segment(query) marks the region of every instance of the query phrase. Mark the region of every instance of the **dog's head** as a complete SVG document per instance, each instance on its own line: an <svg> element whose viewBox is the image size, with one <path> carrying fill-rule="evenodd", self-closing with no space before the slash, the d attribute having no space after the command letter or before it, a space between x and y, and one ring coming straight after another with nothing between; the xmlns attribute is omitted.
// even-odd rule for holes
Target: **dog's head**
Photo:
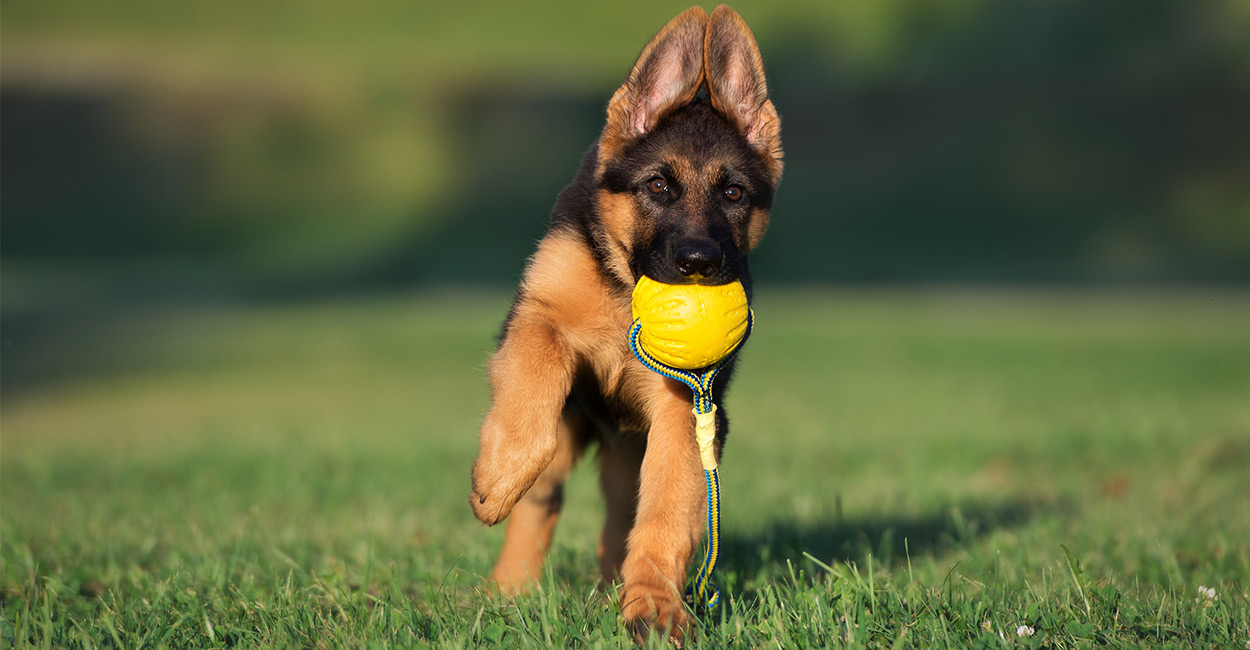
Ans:
<svg viewBox="0 0 1250 650"><path fill-rule="evenodd" d="M608 106L608 119L598 145L598 200L610 270L630 285L644 274L663 283L723 284L747 277L746 255L758 244L767 227L773 196L782 172L780 121L768 96L760 52L750 29L737 13L722 4L709 16L697 6L672 19L645 47L625 83L614 94Z"/></svg>

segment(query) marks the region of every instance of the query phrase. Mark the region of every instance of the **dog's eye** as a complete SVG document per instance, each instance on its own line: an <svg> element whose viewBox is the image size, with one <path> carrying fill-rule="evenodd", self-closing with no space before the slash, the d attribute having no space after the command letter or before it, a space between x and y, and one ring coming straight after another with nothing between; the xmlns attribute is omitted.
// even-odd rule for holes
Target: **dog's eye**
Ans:
<svg viewBox="0 0 1250 650"><path fill-rule="evenodd" d="M647 182L647 189L654 194L660 194L668 191L668 186L666 181L660 177L654 177Z"/></svg>
<svg viewBox="0 0 1250 650"><path fill-rule="evenodd" d="M736 202L741 199L743 192L740 186L732 185L724 190L724 197L731 202Z"/></svg>

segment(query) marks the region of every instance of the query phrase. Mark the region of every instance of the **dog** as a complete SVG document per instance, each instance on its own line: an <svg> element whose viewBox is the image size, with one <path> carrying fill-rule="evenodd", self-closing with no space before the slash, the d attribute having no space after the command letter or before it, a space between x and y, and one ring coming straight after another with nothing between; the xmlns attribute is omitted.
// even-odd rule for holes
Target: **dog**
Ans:
<svg viewBox="0 0 1250 650"><path fill-rule="evenodd" d="M475 515L488 526L508 519L504 544L489 579L505 594L522 593L540 575L563 502L563 483L589 443L597 443L606 518L597 549L603 580L620 580L622 616L639 638L661 629L680 642L689 621L680 595L692 555L705 531L705 480L695 439L691 389L645 368L630 352L631 291L643 274L663 283L721 285L741 280L749 298L753 293L747 257L764 235L783 166L779 118L768 94L760 52L750 28L734 10L722 4L710 14L695 6L672 19L644 48L623 85L611 97L602 134L583 158L574 180L558 195L548 230L528 262L489 367L492 403L480 429L480 450L472 469L470 504ZM723 407L717 411L716 456L721 453L728 424ZM720 405L732 368L726 368L715 382L714 397Z"/></svg>

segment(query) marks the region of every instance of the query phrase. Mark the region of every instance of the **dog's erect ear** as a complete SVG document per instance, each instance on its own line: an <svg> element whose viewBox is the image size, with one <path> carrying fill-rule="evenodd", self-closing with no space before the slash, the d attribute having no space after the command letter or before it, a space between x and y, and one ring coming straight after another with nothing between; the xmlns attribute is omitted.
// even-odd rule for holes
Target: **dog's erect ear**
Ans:
<svg viewBox="0 0 1250 650"><path fill-rule="evenodd" d="M704 34L708 14L700 7L694 6L672 19L644 48L627 80L615 93L609 103L607 122L601 144L603 148L614 149L625 141L641 136L650 131L664 114L692 100L702 84L704 75Z"/></svg>
<svg viewBox="0 0 1250 650"><path fill-rule="evenodd" d="M720 4L711 15L705 33L705 66L710 100L714 108L735 122L751 145L780 163L782 152L780 138L780 121L774 106L769 99L761 56L753 34L743 19L732 8Z"/></svg>

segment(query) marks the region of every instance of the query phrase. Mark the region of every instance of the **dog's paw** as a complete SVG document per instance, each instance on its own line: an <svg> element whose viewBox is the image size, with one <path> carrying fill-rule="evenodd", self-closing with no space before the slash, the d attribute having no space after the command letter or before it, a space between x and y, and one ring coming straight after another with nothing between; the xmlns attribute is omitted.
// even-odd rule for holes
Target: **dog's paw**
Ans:
<svg viewBox="0 0 1250 650"><path fill-rule="evenodd" d="M487 417L481 432L481 447L472 469L470 504L477 518L487 525L494 525L504 520L541 474L549 465L556 454L558 442L555 424L551 425L549 435L523 435L518 433L532 430L524 427L500 425L510 420L492 411Z"/></svg>
<svg viewBox="0 0 1250 650"><path fill-rule="evenodd" d="M472 489L469 498L470 505L476 517L486 525L492 526L501 522L510 514L518 500L522 497L529 486L518 485L515 481L499 480L488 481L479 476L475 467Z"/></svg>
<svg viewBox="0 0 1250 650"><path fill-rule="evenodd" d="M645 644L648 637L656 634L665 635L674 646L680 648L685 640L689 621L688 616L677 594L668 590L653 590L636 588L627 590L623 598L622 612L627 625L633 634L637 644Z"/></svg>

